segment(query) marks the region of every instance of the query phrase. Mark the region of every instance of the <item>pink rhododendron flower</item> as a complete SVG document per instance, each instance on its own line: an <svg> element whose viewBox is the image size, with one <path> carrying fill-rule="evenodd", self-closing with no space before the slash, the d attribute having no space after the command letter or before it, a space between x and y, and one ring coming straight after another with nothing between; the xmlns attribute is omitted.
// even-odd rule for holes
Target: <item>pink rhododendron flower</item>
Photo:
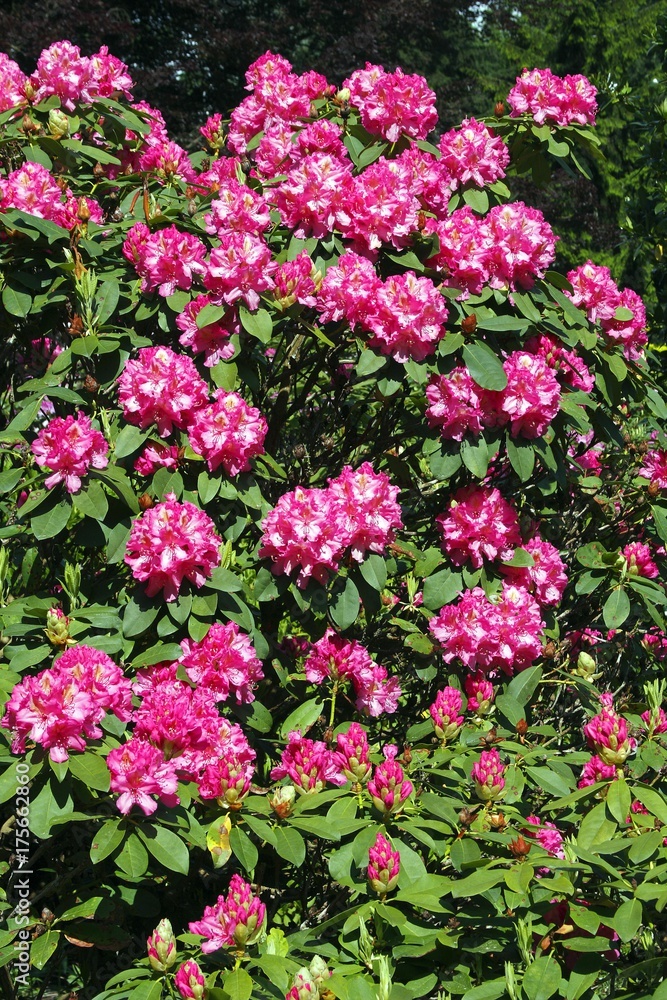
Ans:
<svg viewBox="0 0 667 1000"><path fill-rule="evenodd" d="M319 291L317 307L322 323L337 322L344 318L353 329L357 326L368 326L368 318L375 307L375 299L382 284L370 261L349 251L340 256L336 265L328 268Z"/></svg>
<svg viewBox="0 0 667 1000"><path fill-rule="evenodd" d="M259 937L266 918L266 908L259 898L254 896L249 885L236 873L231 879L227 896L220 895L215 906L206 906L202 920L189 923L190 933L202 935L205 939L200 946L203 954L210 954L225 946L230 946L242 951Z"/></svg>
<svg viewBox="0 0 667 1000"><path fill-rule="evenodd" d="M0 53L0 113L19 105L26 103L25 88L27 78L17 63L4 53Z"/></svg>
<svg viewBox="0 0 667 1000"><path fill-rule="evenodd" d="M193 183L197 181L197 175L192 165L186 150L176 143L166 138L162 141L154 139L147 143L145 150L139 155L138 166L139 171L149 174L153 174L162 183L172 182L178 180L188 183Z"/></svg>
<svg viewBox="0 0 667 1000"><path fill-rule="evenodd" d="M508 383L501 393L484 393L483 407L496 410L496 418L500 422L509 422L512 436L520 436L531 439L542 436L560 409L561 388L551 368L541 356L518 351L511 354L503 364ZM488 412L485 421L489 422Z"/></svg>
<svg viewBox="0 0 667 1000"><path fill-rule="evenodd" d="M147 293L157 289L162 298L173 295L176 289L189 290L195 275L204 275L206 271L204 260L206 249L203 243L194 235L180 230L174 225L153 232L143 223L136 223L128 233L122 248L124 257L131 263L142 280L141 291Z"/></svg>
<svg viewBox="0 0 667 1000"><path fill-rule="evenodd" d="M490 279L491 249L491 235L487 223L466 206L455 210L449 217L441 219L426 219L425 234L435 233L438 237L439 248L435 255L427 261L429 265L444 273L444 284L451 287L461 289L463 299L470 294L479 294Z"/></svg>
<svg viewBox="0 0 667 1000"><path fill-rule="evenodd" d="M159 468L177 469L179 461L179 447L175 445L157 444L153 445L149 444L145 448L141 455L135 460L134 469L137 473L143 476L147 476L151 475Z"/></svg>
<svg viewBox="0 0 667 1000"><path fill-rule="evenodd" d="M328 153L316 152L303 157L287 173L287 177L273 189L271 196L280 214L283 224L294 230L295 235L300 238L311 236L322 239L348 218L348 210L346 193L352 181L352 164L348 161L342 160Z"/></svg>
<svg viewBox="0 0 667 1000"><path fill-rule="evenodd" d="M577 787L580 788L588 787L604 780L616 780L617 776L617 770L615 765L607 763L598 756L592 756L583 766L582 773L579 781Z"/></svg>
<svg viewBox="0 0 667 1000"><path fill-rule="evenodd" d="M281 309L285 310L297 303L301 305L313 308L317 305L317 294L322 282L322 276L316 269L314 264L307 252L303 250L294 260L286 262L280 265L275 275L275 283L274 294L277 303Z"/></svg>
<svg viewBox="0 0 667 1000"><path fill-rule="evenodd" d="M369 747L366 732L359 723L352 723L347 732L338 734L336 738L337 748L333 755L335 765L347 780L361 784L365 783L370 775L372 767L369 757Z"/></svg>
<svg viewBox="0 0 667 1000"><path fill-rule="evenodd" d="M199 131L206 139L212 150L220 150L224 145L223 118L222 113L216 113L208 117L204 125L199 128Z"/></svg>
<svg viewBox="0 0 667 1000"><path fill-rule="evenodd" d="M368 63L365 71L357 71L342 85L350 90L351 102L359 109L362 124L369 133L380 135L394 144L403 135L413 139L424 139L437 123L436 95L428 86L424 78L416 74L406 74L399 68L393 73L385 73L382 67L371 67Z"/></svg>
<svg viewBox="0 0 667 1000"><path fill-rule="evenodd" d="M261 664L249 637L241 631L235 622L223 624L213 624L203 639L197 642L185 638L181 644L184 652L179 661L183 666L190 680L200 688L205 688L216 702L226 701L232 694L237 704L249 703L254 700L254 687L264 676Z"/></svg>
<svg viewBox="0 0 667 1000"><path fill-rule="evenodd" d="M217 196L211 203L211 211L205 217L206 230L209 234L222 236L223 234L232 230L258 237L270 226L270 212L268 204L261 194L235 179L230 179L217 191Z"/></svg>
<svg viewBox="0 0 667 1000"><path fill-rule="evenodd" d="M517 586L522 587L532 593L540 606L559 604L568 581L564 564L556 548L550 543L536 536L523 544L523 548L533 557L533 565L528 567L500 566L501 573Z"/></svg>
<svg viewBox="0 0 667 1000"><path fill-rule="evenodd" d="M208 305L217 305L211 295L199 295L185 306L184 311L175 318L177 328L182 331L178 342L183 346L188 347L195 353L204 353L204 365L211 368L221 360L228 360L234 355L235 349L229 338L233 334L238 334L241 328L238 316L234 308L227 309L220 319L202 326L197 325L198 314Z"/></svg>
<svg viewBox="0 0 667 1000"><path fill-rule="evenodd" d="M390 842L378 831L375 841L369 849L369 864L367 870L367 877L370 885L374 892L383 897L397 885L400 871L400 853L393 850Z"/></svg>
<svg viewBox="0 0 667 1000"><path fill-rule="evenodd" d="M340 772L335 756L322 741L314 741L301 736L300 732L295 731L288 733L288 744L283 751L280 764L273 767L270 773L271 779L276 781L289 776L300 794L320 792L327 782L339 786L345 784L347 778Z"/></svg>
<svg viewBox="0 0 667 1000"><path fill-rule="evenodd" d="M147 954L151 966L155 971L164 972L175 963L177 955L177 946L171 923L167 918L161 920L151 936L147 940Z"/></svg>
<svg viewBox="0 0 667 1000"><path fill-rule="evenodd" d="M550 121L560 126L567 126L573 123L584 125L594 125L597 108L596 98L597 90L583 75L569 75L563 78L557 76L549 69L525 69L508 95L507 99L513 117L529 113L539 125Z"/></svg>
<svg viewBox="0 0 667 1000"><path fill-rule="evenodd" d="M480 404L480 389L472 379L467 369L463 367L457 367L448 376L433 374L426 388L426 395L429 405L426 410L426 416L430 427L438 427L444 439L461 441L467 432L477 435L483 430L483 416Z"/></svg>
<svg viewBox="0 0 667 1000"><path fill-rule="evenodd" d="M536 278L542 278L545 272L555 259L555 245L557 238L539 210L526 205L521 201L492 207L484 221L489 233L490 243L488 260L489 282L493 288L530 289Z"/></svg>
<svg viewBox="0 0 667 1000"><path fill-rule="evenodd" d="M402 528L401 509L397 501L399 489L391 484L389 477L384 473L375 473L370 462L364 462L356 471L346 465L337 477L329 480L328 493L332 504L343 525L342 547L350 547L352 558L360 563L368 551L381 554L394 539L396 529Z"/></svg>
<svg viewBox="0 0 667 1000"><path fill-rule="evenodd" d="M54 417L38 434L30 447L38 466L52 470L51 474L45 479L45 485L49 490L62 481L69 493L77 493L81 488L81 477L87 473L90 467L103 470L108 464L108 443L101 432L93 428L89 417L80 410L76 416L69 415L65 418Z"/></svg>
<svg viewBox="0 0 667 1000"><path fill-rule="evenodd" d="M475 790L478 797L485 802L493 801L502 795L505 785L504 774L506 770L506 766L502 764L498 750L494 749L482 751L479 760L473 764L471 776L475 784Z"/></svg>
<svg viewBox="0 0 667 1000"><path fill-rule="evenodd" d="M527 821L534 829L528 828L525 832L530 835L535 837L540 846L550 855L561 859L565 858L564 846L564 841L562 836L555 825L549 822L542 822L538 816L532 815L528 815Z"/></svg>
<svg viewBox="0 0 667 1000"><path fill-rule="evenodd" d="M510 160L509 150L501 138L485 125L473 118L463 120L459 128L450 130L441 137L438 144L442 156L442 160L456 187L472 183L479 187L492 184L503 177Z"/></svg>
<svg viewBox="0 0 667 1000"><path fill-rule="evenodd" d="M55 178L42 164L27 162L0 181L0 212L16 209L37 217L46 219L66 229L71 229L80 223L80 203L85 206L89 218L96 222L102 222L103 215L99 205L92 199L84 198L77 200L69 188L61 189Z"/></svg>
<svg viewBox="0 0 667 1000"><path fill-rule="evenodd" d="M162 751L148 743L134 737L121 746L111 750L106 759L111 776L110 783L111 791L120 793L117 803L118 810L126 816L135 804L147 815L151 815L157 808L157 801L151 796L155 795L170 808L174 808L180 801L176 794L178 779L173 763L166 760Z"/></svg>
<svg viewBox="0 0 667 1000"><path fill-rule="evenodd" d="M435 701L429 709L436 735L444 743L455 738L463 725L464 717L460 714L462 706L462 696L459 690L449 685L437 692Z"/></svg>
<svg viewBox="0 0 667 1000"><path fill-rule="evenodd" d="M86 645L78 644L63 653L50 669L44 670L35 676L26 677L14 687L2 721L3 726L13 733L12 753L24 753L27 738L47 749L52 760L61 762L67 760L70 750L85 751L87 739L100 739L103 734L98 724L110 710L122 721L128 721L131 713L131 688L121 669L104 653Z"/></svg>
<svg viewBox="0 0 667 1000"><path fill-rule="evenodd" d="M197 587L201 587L220 563L220 537L215 533L213 523L207 515L192 503L179 503L173 493L168 493L164 501L147 510L133 522L124 559L137 580L149 583L145 591L149 597L156 596L162 589L166 602L177 599L183 580L189 580Z"/></svg>
<svg viewBox="0 0 667 1000"><path fill-rule="evenodd" d="M593 388L595 383L594 378L583 361L574 351L568 350L558 342L555 336L543 333L529 339L526 343L525 347L527 351L542 356L549 366L563 383L574 389L579 389L585 392L590 392Z"/></svg>
<svg viewBox="0 0 667 1000"><path fill-rule="evenodd" d="M445 335L444 324L447 320L448 312L444 298L429 278L416 276L412 271L390 277L377 288L374 304L364 323L373 334L370 344L403 363L411 359L419 361L434 353L438 343Z"/></svg>
<svg viewBox="0 0 667 1000"><path fill-rule="evenodd" d="M383 749L385 760L374 768L372 778L368 781L367 788L375 808L386 816L398 811L414 790L413 783L405 777L404 771L395 759L397 752L396 745L388 744Z"/></svg>
<svg viewBox="0 0 667 1000"><path fill-rule="evenodd" d="M206 996L206 984L204 975L200 967L196 961L192 960L188 960L180 966L175 975L174 980L174 984L183 1000L205 1000Z"/></svg>
<svg viewBox="0 0 667 1000"><path fill-rule="evenodd" d="M284 494L262 522L262 546L259 551L259 558L269 558L273 561L272 572L276 574L291 574L295 569L299 569L297 584L303 588L311 576L320 583L326 582L329 571L336 571L343 551L341 540L344 536L345 526L342 513L332 504L328 491L321 489L306 489L299 487L294 491Z"/></svg>
<svg viewBox="0 0 667 1000"><path fill-rule="evenodd" d="M650 579L656 579L659 575L659 571L658 567L651 557L651 550L648 545L640 542L634 542L625 546L622 550L622 555L626 558L628 566L628 574L634 576L639 576Z"/></svg>
<svg viewBox="0 0 667 1000"><path fill-rule="evenodd" d="M667 489L667 449L657 449L646 453L643 463L636 475L649 480L653 484L661 489Z"/></svg>
<svg viewBox="0 0 667 1000"><path fill-rule="evenodd" d="M641 718L645 725L647 731L652 735L658 735L667 732L667 715L662 708L658 708L654 715L650 709L641 714Z"/></svg>
<svg viewBox="0 0 667 1000"><path fill-rule="evenodd" d="M419 202L411 188L411 171L399 160L389 160L381 159L369 166L349 184L346 193L346 212L339 212L338 223L345 236L352 240L354 247L362 252L375 253L384 243L399 248L405 246L418 227Z"/></svg>
<svg viewBox="0 0 667 1000"><path fill-rule="evenodd" d="M209 469L212 473L222 466L229 477L250 469L251 458L264 453L264 440L268 429L266 421L258 409L247 404L243 398L236 393L218 389L214 394L214 402L195 411L188 430L192 448L206 460Z"/></svg>
<svg viewBox="0 0 667 1000"><path fill-rule="evenodd" d="M225 756L205 765L197 780L199 792L202 799L207 800L215 799L221 807L235 811L242 808L243 800L249 792L255 768L252 762L235 757Z"/></svg>
<svg viewBox="0 0 667 1000"><path fill-rule="evenodd" d="M274 288L273 276L278 264L273 261L270 249L263 238L228 229L220 236L220 245L211 251L204 281L205 287L230 305L242 299L252 312L260 306L260 293Z"/></svg>
<svg viewBox="0 0 667 1000"><path fill-rule="evenodd" d="M200 377L192 360L184 355L177 355L167 347L140 348L137 359L128 361L118 380L118 396L125 420L142 428L156 424L160 437L167 437L175 427L184 429L192 419L194 411L206 404L208 395L206 383Z"/></svg>
<svg viewBox="0 0 667 1000"><path fill-rule="evenodd" d="M539 606L527 591L504 583L501 593L489 599L480 587L465 591L456 604L443 607L428 625L430 630L442 648L443 659L448 663L457 658L470 668L477 667L487 671L499 669L510 675L531 665L542 652L541 636L543 628Z"/></svg>
<svg viewBox="0 0 667 1000"><path fill-rule="evenodd" d="M455 565L463 565L469 560L475 568L481 567L485 560L506 559L511 549L521 543L518 518L515 510L502 496L498 489L472 485L458 490L452 498L448 512L437 517L436 522L442 534L443 547Z"/></svg>
<svg viewBox="0 0 667 1000"><path fill-rule="evenodd" d="M604 335L609 342L621 344L626 358L633 360L643 357L643 349L647 341L645 307L640 297L630 289L619 290L607 267L596 265L589 260L585 264L567 273L567 277L574 290L568 294L574 304L585 311L590 322L600 324ZM616 319L617 310L626 310L631 315L625 319Z"/></svg>

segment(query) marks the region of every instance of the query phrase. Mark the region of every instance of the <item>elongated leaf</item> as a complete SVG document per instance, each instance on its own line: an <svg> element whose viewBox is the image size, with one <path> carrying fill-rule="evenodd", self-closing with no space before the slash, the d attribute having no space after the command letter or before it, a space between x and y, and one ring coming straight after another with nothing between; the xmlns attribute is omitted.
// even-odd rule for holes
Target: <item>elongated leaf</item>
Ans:
<svg viewBox="0 0 667 1000"><path fill-rule="evenodd" d="M38 540L42 540L51 538L58 534L64 529L68 522L71 512L71 503L69 499L63 501L43 514L36 515L32 518L30 523L32 532Z"/></svg>
<svg viewBox="0 0 667 1000"><path fill-rule="evenodd" d="M637 899L633 899L625 902L619 907L614 916L613 924L614 928L623 942L626 943L632 940L637 934L642 922L643 913L641 901Z"/></svg>
<svg viewBox="0 0 667 1000"><path fill-rule="evenodd" d="M551 955L547 957L538 957L528 967L523 979L523 989L529 1000L547 1000L557 992L560 986L561 978L561 971L558 961Z"/></svg>
<svg viewBox="0 0 667 1000"><path fill-rule="evenodd" d="M479 340L475 343L467 344L463 347L462 354L471 376L478 385L483 388L500 391L507 386L507 378L500 360L494 351L485 343Z"/></svg>
<svg viewBox="0 0 667 1000"><path fill-rule="evenodd" d="M152 856L165 867L180 874L187 875L189 870L189 853L186 845L178 835L164 826L145 826L137 828L137 833Z"/></svg>
<svg viewBox="0 0 667 1000"><path fill-rule="evenodd" d="M243 866L248 874L252 874L257 864L258 858L258 849L245 832L238 827L234 827L231 831L229 840L231 849Z"/></svg>
<svg viewBox="0 0 667 1000"><path fill-rule="evenodd" d="M330 615L342 631L348 628L357 620L360 609L360 597L358 589L351 578L347 578L342 588L334 586L329 606Z"/></svg>
<svg viewBox="0 0 667 1000"><path fill-rule="evenodd" d="M630 612L630 602L627 593L623 587L618 587L611 592L603 608L603 618L606 626L610 629L615 629L620 627L626 620Z"/></svg>
<svg viewBox="0 0 667 1000"><path fill-rule="evenodd" d="M283 858L297 867L302 864L305 858L306 847L304 839L298 831L292 827L278 827L275 829L276 847L277 853Z"/></svg>
<svg viewBox="0 0 667 1000"><path fill-rule="evenodd" d="M110 778L109 770L104 759L93 752L81 754L71 753L69 760L69 769L74 776L84 782L86 786L105 792L109 790Z"/></svg>
<svg viewBox="0 0 667 1000"><path fill-rule="evenodd" d="M124 835L124 829L121 825L121 820L119 818L106 821L96 833L90 849L90 853L91 861L96 864L108 857L119 846L123 839Z"/></svg>

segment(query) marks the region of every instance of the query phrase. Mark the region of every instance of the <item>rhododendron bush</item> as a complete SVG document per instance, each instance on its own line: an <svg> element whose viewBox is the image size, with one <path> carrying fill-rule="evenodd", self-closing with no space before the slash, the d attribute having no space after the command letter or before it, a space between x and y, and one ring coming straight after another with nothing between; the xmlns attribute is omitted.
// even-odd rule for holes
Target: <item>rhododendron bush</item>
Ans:
<svg viewBox="0 0 667 1000"><path fill-rule="evenodd" d="M556 234L540 211L512 197L513 178L527 173L547 184L554 164L581 171L595 148L596 91L586 78L526 70L492 118L438 130L433 92L421 77L368 64L342 82L294 72L285 58L268 52L247 70L248 97L230 114L201 123L201 149L189 153L170 140L159 110L134 102L128 69L104 50L89 57L66 41L46 49L30 79L0 55L0 294L6 379L2 395L0 621L3 640L2 791L6 886L0 960L15 998L71 994L82 1000L305 998L329 1000L663 997L667 880L665 543L667 539L667 408L651 367L643 303L591 260L560 274ZM30 972L18 974L13 959L28 928ZM28 824L30 849L16 852L12 836ZM24 870L31 886L25 905L16 894ZM14 802L20 776L29 797L28 807Z"/></svg>

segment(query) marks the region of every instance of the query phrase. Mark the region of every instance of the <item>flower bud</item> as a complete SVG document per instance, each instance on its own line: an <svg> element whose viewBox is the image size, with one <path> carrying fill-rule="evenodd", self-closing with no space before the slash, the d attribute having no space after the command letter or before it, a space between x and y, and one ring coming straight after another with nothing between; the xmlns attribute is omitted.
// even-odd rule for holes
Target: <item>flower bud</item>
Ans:
<svg viewBox="0 0 667 1000"><path fill-rule="evenodd" d="M174 981L181 997L185 1000L206 1000L207 992L204 976L201 969L195 960L190 960L181 965L176 973Z"/></svg>
<svg viewBox="0 0 667 1000"><path fill-rule="evenodd" d="M76 641L70 637L69 628L70 620L64 613L61 608L55 607L47 611L45 634L50 642L55 646L64 647L70 645L74 645Z"/></svg>
<svg viewBox="0 0 667 1000"><path fill-rule="evenodd" d="M154 970L160 972L167 971L176 961L177 953L175 937L169 919L163 918L155 929L153 933L147 940L147 949L149 961Z"/></svg>
<svg viewBox="0 0 667 1000"><path fill-rule="evenodd" d="M372 889L379 895L383 897L395 887L398 881L400 870L400 852L393 851L391 845L382 833L378 833L375 842L369 849L369 865L367 871L368 880Z"/></svg>
<svg viewBox="0 0 667 1000"><path fill-rule="evenodd" d="M395 759L397 748L391 744L384 748L385 760L376 767L372 778L368 783L367 787L375 807L387 817L392 813L398 811L414 789L412 782L405 778L403 770Z"/></svg>
<svg viewBox="0 0 667 1000"><path fill-rule="evenodd" d="M310 973L313 980L319 989L333 974L324 959L317 955L311 960L310 967Z"/></svg>
<svg viewBox="0 0 667 1000"><path fill-rule="evenodd" d="M296 795L296 788L292 785L283 785L276 788L269 799L270 806L279 818L284 819L290 816L293 808Z"/></svg>
<svg viewBox="0 0 667 1000"><path fill-rule="evenodd" d="M341 88L336 94L334 99L336 103L345 104L349 102L351 98L351 93L349 88Z"/></svg>
<svg viewBox="0 0 667 1000"><path fill-rule="evenodd" d="M318 1000L319 994L318 988L312 977L310 970L306 967L302 967L295 975L291 993L293 1000Z"/></svg>
<svg viewBox="0 0 667 1000"><path fill-rule="evenodd" d="M472 777L475 782L476 795L484 802L490 802L500 797L505 785L504 776L505 768L496 749L482 751L479 761L474 764L472 770Z"/></svg>
<svg viewBox="0 0 667 1000"><path fill-rule="evenodd" d="M437 692L435 702L430 706L429 710L436 734L444 745L458 735L464 720L463 716L459 714L462 704L462 696L459 690L450 686L448 686Z"/></svg>
<svg viewBox="0 0 667 1000"><path fill-rule="evenodd" d="M48 119L48 127L50 135L57 139L67 136L69 132L69 121L66 115L61 111L57 109L53 109L49 112Z"/></svg>
<svg viewBox="0 0 667 1000"><path fill-rule="evenodd" d="M586 679L590 679L596 671L597 667L596 661L594 659L588 652L583 651L579 653L577 661L577 668L576 672L582 677Z"/></svg>

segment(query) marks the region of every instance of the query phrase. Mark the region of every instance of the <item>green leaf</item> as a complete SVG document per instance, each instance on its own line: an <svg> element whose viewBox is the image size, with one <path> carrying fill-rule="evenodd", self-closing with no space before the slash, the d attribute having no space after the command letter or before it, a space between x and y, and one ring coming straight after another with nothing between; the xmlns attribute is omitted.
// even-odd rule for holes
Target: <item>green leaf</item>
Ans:
<svg viewBox="0 0 667 1000"><path fill-rule="evenodd" d="M5 308L10 315L20 318L25 318L29 313L32 303L32 298L30 294L24 291L7 284L2 291L2 302Z"/></svg>
<svg viewBox="0 0 667 1000"><path fill-rule="evenodd" d="M488 210L489 206L489 200L487 192L482 188L470 188L462 192L464 202L475 212L483 216Z"/></svg>
<svg viewBox="0 0 667 1000"><path fill-rule="evenodd" d="M162 994L162 982L146 981L137 986L129 995L128 1000L161 1000Z"/></svg>
<svg viewBox="0 0 667 1000"><path fill-rule="evenodd" d="M258 852L257 848L244 831L236 826L232 828L229 839L231 848L234 854L238 859L249 875L253 873L258 861Z"/></svg>
<svg viewBox="0 0 667 1000"><path fill-rule="evenodd" d="M664 798L658 791L643 785L638 785L633 788L633 792L635 796L648 810L650 814L660 820L663 824L667 824L667 803Z"/></svg>
<svg viewBox="0 0 667 1000"><path fill-rule="evenodd" d="M489 870L481 869L464 879L460 881L453 883L451 890L451 895L455 898L459 898L479 895L487 891L497 885L505 879L505 871L497 869Z"/></svg>
<svg viewBox="0 0 667 1000"><path fill-rule="evenodd" d="M529 1000L547 1000L559 990L561 979L561 972L559 964L553 956L536 958L528 967L523 978L523 989Z"/></svg>
<svg viewBox="0 0 667 1000"><path fill-rule="evenodd" d="M136 669L165 661L174 661L183 655L183 650L178 643L158 643L148 649L132 660L132 667Z"/></svg>
<svg viewBox="0 0 667 1000"><path fill-rule="evenodd" d="M501 391L507 386L507 378L500 360L493 350L485 343L480 340L474 343L465 345L462 352L464 361L467 366L471 376L480 387L492 390Z"/></svg>
<svg viewBox="0 0 667 1000"><path fill-rule="evenodd" d="M137 832L147 849L156 860L165 867L180 874L187 875L189 870L189 852L185 843L177 834L163 826L144 825L137 828Z"/></svg>
<svg viewBox="0 0 667 1000"><path fill-rule="evenodd" d="M631 799L631 794L624 777L611 782L607 793L606 800L607 806L611 814L619 824L624 825L627 817L630 813Z"/></svg>
<svg viewBox="0 0 667 1000"><path fill-rule="evenodd" d="M198 312L195 320L197 328L201 330L207 326L217 323L225 316L225 308L221 305L213 303L208 303Z"/></svg>
<svg viewBox="0 0 667 1000"><path fill-rule="evenodd" d="M132 424L127 423L122 428L116 439L114 448L116 459L124 458L135 453L142 446L149 436L148 432L137 427Z"/></svg>
<svg viewBox="0 0 667 1000"><path fill-rule="evenodd" d="M642 923L643 912L641 903L637 898L623 902L614 915L613 926L622 941L625 943L632 941L636 936Z"/></svg>
<svg viewBox="0 0 667 1000"><path fill-rule="evenodd" d="M231 1000L249 1000L253 990L253 981L247 972L244 969L240 968L227 972L223 979L223 987L225 992Z"/></svg>
<svg viewBox="0 0 667 1000"><path fill-rule="evenodd" d="M657 505L652 505L651 508L655 526L659 536L663 541L667 541L667 510L664 508Z"/></svg>
<svg viewBox="0 0 667 1000"><path fill-rule="evenodd" d="M136 833L131 833L126 840L124 845L120 853L116 859L116 864L127 874L133 878L138 878L145 874L148 867L149 861L148 853Z"/></svg>
<svg viewBox="0 0 667 1000"><path fill-rule="evenodd" d="M290 731L299 730L303 736L308 731L317 720L322 712L324 707L324 702L316 698L312 698L303 703L288 716L280 727L280 734L285 739Z"/></svg>
<svg viewBox="0 0 667 1000"><path fill-rule="evenodd" d="M580 825L577 841L578 846L585 850L594 852L595 846L610 840L616 829L616 823L607 817L605 803L599 803L587 813Z"/></svg>
<svg viewBox="0 0 667 1000"><path fill-rule="evenodd" d="M72 752L69 759L69 769L74 776L84 782L86 786L105 792L109 791L110 779L110 773L105 760L94 752L88 752L80 755Z"/></svg>
<svg viewBox="0 0 667 1000"><path fill-rule="evenodd" d="M387 570L384 558L378 554L370 554L360 566L361 574L368 584L376 591L381 592L385 586L387 578Z"/></svg>
<svg viewBox="0 0 667 1000"><path fill-rule="evenodd" d="M514 440L508 432L506 436L506 447L509 460L512 467L522 482L527 482L530 478L533 472L535 461L535 452L532 444L528 441L519 439Z"/></svg>
<svg viewBox="0 0 667 1000"><path fill-rule="evenodd" d="M507 693L517 701L519 705L524 706L528 704L538 685L542 677L542 668L536 665L521 672L514 677L507 688Z"/></svg>
<svg viewBox="0 0 667 1000"><path fill-rule="evenodd" d="M117 281L108 280L103 282L99 288L95 297L95 301L97 308L97 323L101 325L105 324L111 317L115 310L119 300L119 287Z"/></svg>
<svg viewBox="0 0 667 1000"><path fill-rule="evenodd" d="M304 839L298 831L292 827L276 827L274 831L276 840L276 852L283 858L297 867L300 867L305 859L306 847Z"/></svg>
<svg viewBox="0 0 667 1000"><path fill-rule="evenodd" d="M475 443L466 438L461 442L460 451L462 462L470 472L478 479L484 479L487 474L490 457L486 441L484 437L480 437Z"/></svg>
<svg viewBox="0 0 667 1000"><path fill-rule="evenodd" d="M334 622L343 631L351 626L357 619L360 609L360 597L359 592L353 580L349 576L342 587L340 579L335 581L329 600L329 612Z"/></svg>
<svg viewBox="0 0 667 1000"><path fill-rule="evenodd" d="M96 864L108 857L119 846L123 839L125 833L124 829L121 825L121 818L106 821L100 828L95 835L90 850L91 861Z"/></svg>
<svg viewBox="0 0 667 1000"><path fill-rule="evenodd" d="M109 509L108 500L100 483L94 480L89 484L88 488L81 491L73 496L73 502L75 507L83 514L99 521L103 521Z"/></svg>
<svg viewBox="0 0 667 1000"><path fill-rule="evenodd" d="M444 569L426 578L423 589L423 604L427 609L436 611L452 601L461 593L463 587L461 574Z"/></svg>
<svg viewBox="0 0 667 1000"><path fill-rule="evenodd" d="M31 518L30 526L35 537L39 540L43 540L51 538L60 533L67 525L72 509L70 498L64 500L43 514L36 515Z"/></svg>
<svg viewBox="0 0 667 1000"><path fill-rule="evenodd" d="M50 929L32 942L30 949L30 962L38 970L42 970L55 951L60 941L60 931Z"/></svg>
<svg viewBox="0 0 667 1000"><path fill-rule="evenodd" d="M55 777L51 777L36 797L31 800L29 818L29 828L34 835L41 839L45 839L49 836L52 826L56 820L68 815L74 811L74 804L66 782L61 784L56 781Z"/></svg>
<svg viewBox="0 0 667 1000"><path fill-rule="evenodd" d="M607 599L603 608L603 619L607 628L612 629L618 628L625 622L629 615L630 611L630 601L624 587L618 587L612 591Z"/></svg>
<svg viewBox="0 0 667 1000"><path fill-rule="evenodd" d="M266 344L270 341L273 329L273 325L271 315L267 310L261 308L252 314L244 305L239 306L239 314L242 325L246 332L260 341L261 343Z"/></svg>

